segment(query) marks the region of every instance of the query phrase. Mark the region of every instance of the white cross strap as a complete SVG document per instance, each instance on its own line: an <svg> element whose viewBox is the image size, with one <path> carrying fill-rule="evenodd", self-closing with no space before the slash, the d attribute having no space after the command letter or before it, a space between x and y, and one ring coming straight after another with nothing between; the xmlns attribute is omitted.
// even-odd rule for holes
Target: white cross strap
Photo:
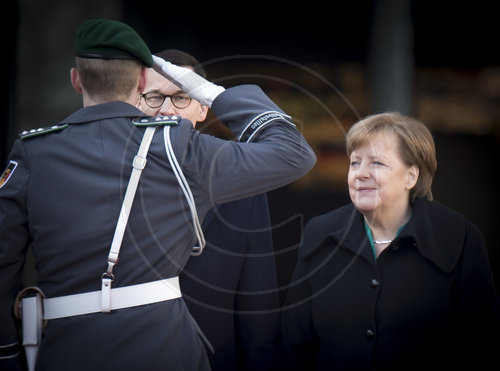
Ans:
<svg viewBox="0 0 500 371"><path fill-rule="evenodd" d="M155 125L146 128L144 135L137 154L134 158L133 163L133 167L128 185L117 222L113 238L108 256L108 264L107 271L102 275L101 296L101 312L109 312L111 309L111 301L110 296L112 281L115 279L112 272L115 265L118 261L118 257L125 230L128 222L130 212L135 196L137 188L142 172L146 165L146 157L156 129Z"/></svg>
<svg viewBox="0 0 500 371"><path fill-rule="evenodd" d="M117 262L124 233L127 225L130 212L136 192L137 186L144 168L147 162L146 158L156 127L152 126L146 129L137 154L134 158L132 171L125 195L117 222L116 227L108 257L108 264L107 275L111 277L113 268Z"/></svg>

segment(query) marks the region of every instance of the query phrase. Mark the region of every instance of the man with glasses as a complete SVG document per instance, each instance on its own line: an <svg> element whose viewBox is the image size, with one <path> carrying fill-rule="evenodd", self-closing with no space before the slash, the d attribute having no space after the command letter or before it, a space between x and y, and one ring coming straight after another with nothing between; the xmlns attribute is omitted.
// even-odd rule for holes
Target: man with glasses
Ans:
<svg viewBox="0 0 500 371"><path fill-rule="evenodd" d="M203 224L203 230L207 245L201 256L191 257L179 278L185 300L191 313L214 348L214 353L208 352L212 371L241 369L262 371L275 369L274 361L276 356L279 318L279 303L276 272L269 211L266 193L216 206L207 214ZM179 115L190 120L195 126L206 119L208 107L191 98L177 86L153 70L148 69L148 81L140 103L141 110L153 116ZM174 64L190 68L206 79L205 70L193 56L178 50L170 49L154 54Z"/></svg>
<svg viewBox="0 0 500 371"><path fill-rule="evenodd" d="M165 115L178 114L185 118L191 119L192 118L199 118L193 116L195 112L198 112L200 118L206 116L207 106L203 106L196 101L196 103L191 105L194 100L185 93L181 91L177 91L170 95L161 93L166 89L160 86L155 86L155 82L157 82L154 76L156 75L163 79L165 79L153 70L150 70L148 80L150 85L145 89L149 91L140 95L145 104L143 107L144 112L157 113ZM164 106L166 101L170 101L170 105ZM165 107L170 107L171 109L167 111L164 110ZM194 121L195 124L198 121Z"/></svg>
<svg viewBox="0 0 500 371"><path fill-rule="evenodd" d="M86 371L91 370L208 370L209 364L202 337L183 300L178 281L179 274L193 252L197 254L205 244L198 227L213 202L223 203L280 187L304 175L314 165L315 155L290 120L256 85L225 89L154 56L137 33L124 23L96 18L83 23L76 32L76 67L71 70L71 84L82 96L83 106L58 124L23 132L12 148L7 166L0 180L0 369L21 369L21 337L13 311L22 316L24 341L30 369ZM148 117L136 107L147 82L146 70L151 66L174 80L186 93L211 108L234 133L252 143L226 141L198 133L189 121L176 116ZM22 270L29 244L35 260L38 289L31 289L23 300L20 296L21 310L15 303L16 294L22 289Z"/></svg>

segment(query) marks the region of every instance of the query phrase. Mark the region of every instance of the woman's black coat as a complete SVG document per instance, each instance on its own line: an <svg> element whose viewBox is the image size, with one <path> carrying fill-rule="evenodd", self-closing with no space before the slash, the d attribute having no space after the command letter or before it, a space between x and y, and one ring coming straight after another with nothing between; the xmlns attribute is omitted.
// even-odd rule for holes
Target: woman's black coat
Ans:
<svg viewBox="0 0 500 371"><path fill-rule="evenodd" d="M282 333L285 345L293 359L293 364L305 369L369 370L374 369L437 369L438 365L450 370L453 365L465 366L465 362L472 361L477 366L492 357L496 363L493 350L498 351L499 323L500 311L485 244L480 231L462 216L442 205L418 198L414 204L412 217L396 239L375 259L364 228L363 217L351 204L315 218L307 224L296 267L282 315Z"/></svg>

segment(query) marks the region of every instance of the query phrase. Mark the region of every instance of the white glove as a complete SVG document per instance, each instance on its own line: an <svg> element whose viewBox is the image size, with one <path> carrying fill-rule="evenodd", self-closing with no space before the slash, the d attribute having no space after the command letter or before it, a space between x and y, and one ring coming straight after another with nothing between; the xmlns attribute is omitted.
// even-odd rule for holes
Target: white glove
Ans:
<svg viewBox="0 0 500 371"><path fill-rule="evenodd" d="M196 73L192 70L188 68L175 65L159 57L153 55L154 66L154 70L178 86L191 97L198 101L203 105L210 106L216 97L225 90L222 86L215 85Z"/></svg>

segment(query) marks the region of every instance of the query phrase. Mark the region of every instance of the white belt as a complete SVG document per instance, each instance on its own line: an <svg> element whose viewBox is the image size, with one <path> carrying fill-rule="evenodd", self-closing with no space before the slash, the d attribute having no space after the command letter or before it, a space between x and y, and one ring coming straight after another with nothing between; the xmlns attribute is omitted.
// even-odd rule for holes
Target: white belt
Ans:
<svg viewBox="0 0 500 371"><path fill-rule="evenodd" d="M129 286L115 288L111 289L110 308L112 310L143 305L179 298L182 296L180 289L178 276L167 279ZM96 291L78 294L56 297L43 300L44 320L101 312L102 310L102 291Z"/></svg>

